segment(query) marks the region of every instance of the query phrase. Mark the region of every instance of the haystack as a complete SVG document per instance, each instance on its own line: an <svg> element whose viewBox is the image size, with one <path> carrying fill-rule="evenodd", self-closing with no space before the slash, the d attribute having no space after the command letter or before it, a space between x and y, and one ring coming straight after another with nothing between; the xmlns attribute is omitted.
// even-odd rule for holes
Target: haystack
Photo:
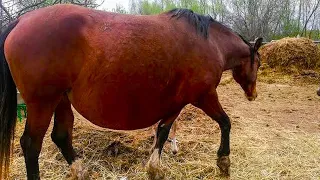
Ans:
<svg viewBox="0 0 320 180"><path fill-rule="evenodd" d="M311 40L307 38L284 38L277 41L274 41L265 45L260 48L259 52L261 56L262 63L267 63L268 66L277 70L278 70L290 73L295 72L299 72L302 70L314 70L320 67L320 51L318 46Z"/></svg>

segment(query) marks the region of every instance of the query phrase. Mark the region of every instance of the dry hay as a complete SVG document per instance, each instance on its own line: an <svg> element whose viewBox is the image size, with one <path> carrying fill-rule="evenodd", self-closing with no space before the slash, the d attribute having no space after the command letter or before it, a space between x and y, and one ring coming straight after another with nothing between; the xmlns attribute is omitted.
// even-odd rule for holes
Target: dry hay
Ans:
<svg viewBox="0 0 320 180"><path fill-rule="evenodd" d="M298 87L258 84L259 96L255 102L247 102L239 86L233 82L219 87L218 91L222 103L232 121L231 140L231 179L320 179L320 114L316 109L319 105L319 96L313 96L316 85L305 87ZM148 151L152 143L151 129L123 132L115 132L93 126L76 113L73 144L77 153L82 159L90 175L90 179L96 180L119 179L125 177L130 180L140 180L147 179L147 174L144 167L150 155ZM220 136L220 131L216 123L214 122L200 110L192 106L188 105L179 116L177 135L179 150L178 155L173 155L170 150L170 144L166 143L162 157L162 167L165 172L167 179L188 180L202 179L201 180L223 179L216 164L216 154L219 146ZM62 180L70 178L70 168L57 148L52 142L50 136L52 125L46 135L39 161L41 174L41 178L45 180ZM25 165L19 142L24 127L24 123L18 123L13 160L11 168L10 179L26 179ZM119 141L119 150L116 156L107 153L108 146ZM285 123L293 121L299 124L283 124L279 122L283 119ZM309 127L314 129L308 130L302 128Z"/></svg>
<svg viewBox="0 0 320 180"><path fill-rule="evenodd" d="M295 73L300 72L303 70L314 70L320 68L320 52L318 46L309 39L305 38L290 38L286 37L277 41L271 42L261 47L259 51L261 55L261 60L266 63L266 65L272 68L288 73Z"/></svg>

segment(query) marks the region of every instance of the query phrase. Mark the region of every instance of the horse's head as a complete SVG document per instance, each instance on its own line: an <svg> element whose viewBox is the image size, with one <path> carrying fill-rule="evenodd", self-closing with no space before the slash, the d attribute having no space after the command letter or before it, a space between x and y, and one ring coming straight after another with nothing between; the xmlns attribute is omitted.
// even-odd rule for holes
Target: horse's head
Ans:
<svg viewBox="0 0 320 180"><path fill-rule="evenodd" d="M242 88L244 91L248 100L251 101L255 100L257 96L256 87L257 72L259 67L260 67L260 59L259 55L258 50L262 44L262 38L257 38L253 46L249 44L250 54L250 56L246 57L242 57L247 59L241 60L241 64L233 68L233 76L237 83L239 83Z"/></svg>

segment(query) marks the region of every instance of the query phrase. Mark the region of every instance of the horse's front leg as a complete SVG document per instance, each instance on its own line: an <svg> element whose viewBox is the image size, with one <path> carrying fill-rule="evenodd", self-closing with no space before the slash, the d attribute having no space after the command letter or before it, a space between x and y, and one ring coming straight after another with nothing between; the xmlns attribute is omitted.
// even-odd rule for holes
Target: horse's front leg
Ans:
<svg viewBox="0 0 320 180"><path fill-rule="evenodd" d="M178 150L177 142L176 137L177 123L178 122L174 121L171 128L169 135L169 137L167 141L171 143L171 150L173 154L177 154ZM151 154L155 148L155 147L157 140L157 132L158 124L155 125L154 124L152 128L153 130L153 134L154 138L153 143L150 149Z"/></svg>
<svg viewBox="0 0 320 180"><path fill-rule="evenodd" d="M71 108L71 104L67 96L65 95L58 105L55 110L54 117L54 125L53 130L51 134L51 137L53 141L58 147L61 151L65 159L68 163L70 165L75 161L76 155L72 145L72 135L74 119L73 112Z"/></svg>
<svg viewBox="0 0 320 180"><path fill-rule="evenodd" d="M72 137L74 118L73 112L71 106L71 104L66 94L65 94L57 106L55 110L54 117L54 125L53 130L51 134L51 137L53 141L57 146L60 150L68 164L71 165L72 178L75 179L81 180L82 179L88 179L89 174L88 174L87 170L83 168L82 161L81 159L77 159L76 154L72 145Z"/></svg>
<svg viewBox="0 0 320 180"><path fill-rule="evenodd" d="M217 165L220 169L223 175L229 175L230 161L229 157L230 151L230 133L231 125L230 120L228 116L222 108L220 103L219 102L217 93L215 89L214 89L202 98L198 103L194 105L202 109L204 112L218 123L221 131L221 140L219 149L217 154L218 156Z"/></svg>
<svg viewBox="0 0 320 180"><path fill-rule="evenodd" d="M146 166L147 166L147 171L150 179L163 179L164 177L163 173L161 171L160 167L160 163L161 153L165 142L167 141L170 130L173 123L179 114L180 111L172 115L167 118L163 119L159 122L158 127L156 133L156 140L155 144L153 148L153 151L149 160Z"/></svg>
<svg viewBox="0 0 320 180"><path fill-rule="evenodd" d="M171 129L171 138L169 133L169 135L171 144L171 150L173 154L177 154L178 150L177 142L176 138L177 122L178 121L174 121Z"/></svg>

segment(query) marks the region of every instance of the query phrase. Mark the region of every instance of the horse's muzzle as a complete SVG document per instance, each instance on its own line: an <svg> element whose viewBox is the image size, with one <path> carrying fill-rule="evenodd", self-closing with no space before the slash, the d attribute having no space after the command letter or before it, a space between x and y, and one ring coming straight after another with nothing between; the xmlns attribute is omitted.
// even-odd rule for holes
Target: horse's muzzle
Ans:
<svg viewBox="0 0 320 180"><path fill-rule="evenodd" d="M320 86L319 89L317 91L317 95L320 96Z"/></svg>
<svg viewBox="0 0 320 180"><path fill-rule="evenodd" d="M255 89L254 89L252 93L246 93L246 96L249 101L254 101L257 97L257 93Z"/></svg>
<svg viewBox="0 0 320 180"><path fill-rule="evenodd" d="M257 95L253 96L246 96L249 101L254 101L257 97Z"/></svg>

